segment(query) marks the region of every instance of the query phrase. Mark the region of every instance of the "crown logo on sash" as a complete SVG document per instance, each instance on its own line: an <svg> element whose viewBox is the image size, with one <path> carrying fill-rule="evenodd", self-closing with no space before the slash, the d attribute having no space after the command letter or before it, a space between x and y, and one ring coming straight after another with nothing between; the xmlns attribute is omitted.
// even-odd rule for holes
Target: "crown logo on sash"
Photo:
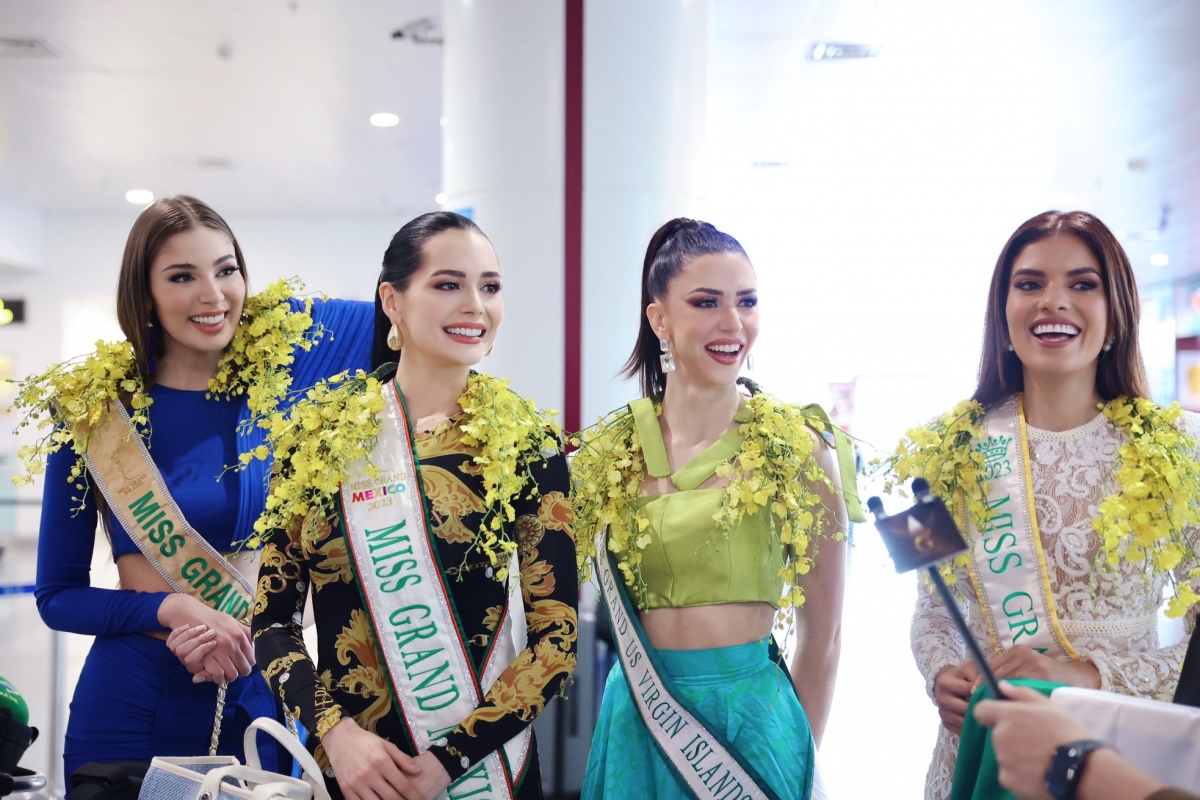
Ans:
<svg viewBox="0 0 1200 800"><path fill-rule="evenodd" d="M1012 441L1011 437L1002 436L989 436L985 439L974 446L975 450L983 455L986 462L999 461L1007 457L1009 447Z"/></svg>

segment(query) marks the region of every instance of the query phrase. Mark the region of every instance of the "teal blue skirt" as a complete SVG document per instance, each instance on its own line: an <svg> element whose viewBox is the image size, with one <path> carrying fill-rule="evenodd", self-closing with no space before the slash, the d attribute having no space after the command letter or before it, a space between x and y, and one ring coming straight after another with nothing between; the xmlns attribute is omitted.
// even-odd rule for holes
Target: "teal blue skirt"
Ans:
<svg viewBox="0 0 1200 800"><path fill-rule="evenodd" d="M691 703L713 732L723 735L782 800L808 800L814 772L814 747L809 724L787 675L769 659L765 641L736 646L701 650L657 650L660 662L682 696ZM619 662L608 676L585 775L582 798L655 798L665 800L692 796L657 749L637 710Z"/></svg>

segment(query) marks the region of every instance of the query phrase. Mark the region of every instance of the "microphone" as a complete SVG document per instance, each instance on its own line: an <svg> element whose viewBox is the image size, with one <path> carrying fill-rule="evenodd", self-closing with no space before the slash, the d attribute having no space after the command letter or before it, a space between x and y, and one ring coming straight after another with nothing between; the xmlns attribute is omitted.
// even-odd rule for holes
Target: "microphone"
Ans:
<svg viewBox="0 0 1200 800"><path fill-rule="evenodd" d="M938 563L968 550L953 518L943 503L931 494L929 481L917 477L910 485L917 502L913 508L892 517L887 517L880 497L870 497L867 502L868 510L874 515L876 527L882 536L899 573L918 567L924 568L973 659L977 665L993 697L999 699L1005 698L982 650L972 634L958 607L957 603L938 570Z"/></svg>
<svg viewBox="0 0 1200 800"><path fill-rule="evenodd" d="M884 510L883 504L881 500L878 496L872 496L867 501L867 505L868 509L872 514L877 522L883 520L887 516Z"/></svg>

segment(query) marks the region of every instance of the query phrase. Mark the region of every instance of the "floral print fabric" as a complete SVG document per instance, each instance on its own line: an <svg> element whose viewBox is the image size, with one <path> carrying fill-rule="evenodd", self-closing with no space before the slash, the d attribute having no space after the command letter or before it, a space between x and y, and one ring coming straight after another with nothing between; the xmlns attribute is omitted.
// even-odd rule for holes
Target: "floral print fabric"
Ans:
<svg viewBox="0 0 1200 800"><path fill-rule="evenodd" d="M270 533L264 545L254 626L256 653L271 687L310 731L309 746L323 769L330 765L318 740L346 715L351 715L361 727L409 750L399 709L395 706L351 565L340 515L329 519L312 517ZM439 746L431 748L453 779L529 725L574 668L578 593L566 459L560 452L530 466L530 484L513 503L515 519L505 523L505 532L518 546L528 646L501 675L475 711ZM481 670L505 602L505 585L490 576L487 557L471 549L485 507L480 469L473 461L479 450L463 443L460 414L426 435L418 433L414 439L432 532L463 629L462 635L476 670ZM301 621L309 585L318 632L318 651L315 665L303 643ZM538 797L541 787L527 786Z"/></svg>

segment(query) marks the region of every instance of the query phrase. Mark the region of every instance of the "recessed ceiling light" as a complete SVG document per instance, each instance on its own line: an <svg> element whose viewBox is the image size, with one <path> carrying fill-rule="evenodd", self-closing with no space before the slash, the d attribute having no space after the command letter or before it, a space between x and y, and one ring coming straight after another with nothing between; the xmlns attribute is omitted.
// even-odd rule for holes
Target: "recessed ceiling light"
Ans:
<svg viewBox="0 0 1200 800"><path fill-rule="evenodd" d="M1169 256L1164 253L1155 253L1150 256L1149 261L1152 266L1161 267L1169 265Z"/></svg>
<svg viewBox="0 0 1200 800"><path fill-rule="evenodd" d="M400 120L397 114L383 112L371 114L369 120L371 125L379 127L392 127L398 125Z"/></svg>
<svg viewBox="0 0 1200 800"><path fill-rule="evenodd" d="M448 200L448 196L445 192L440 192L435 195L435 202L439 205L444 205Z"/></svg>
<svg viewBox="0 0 1200 800"><path fill-rule="evenodd" d="M152 191L145 189L132 189L126 192L125 198L129 203L137 205L147 205L154 201L154 195Z"/></svg>
<svg viewBox="0 0 1200 800"><path fill-rule="evenodd" d="M808 57L811 61L873 58L880 55L881 47L877 46L858 43L832 42L816 42L809 48Z"/></svg>

